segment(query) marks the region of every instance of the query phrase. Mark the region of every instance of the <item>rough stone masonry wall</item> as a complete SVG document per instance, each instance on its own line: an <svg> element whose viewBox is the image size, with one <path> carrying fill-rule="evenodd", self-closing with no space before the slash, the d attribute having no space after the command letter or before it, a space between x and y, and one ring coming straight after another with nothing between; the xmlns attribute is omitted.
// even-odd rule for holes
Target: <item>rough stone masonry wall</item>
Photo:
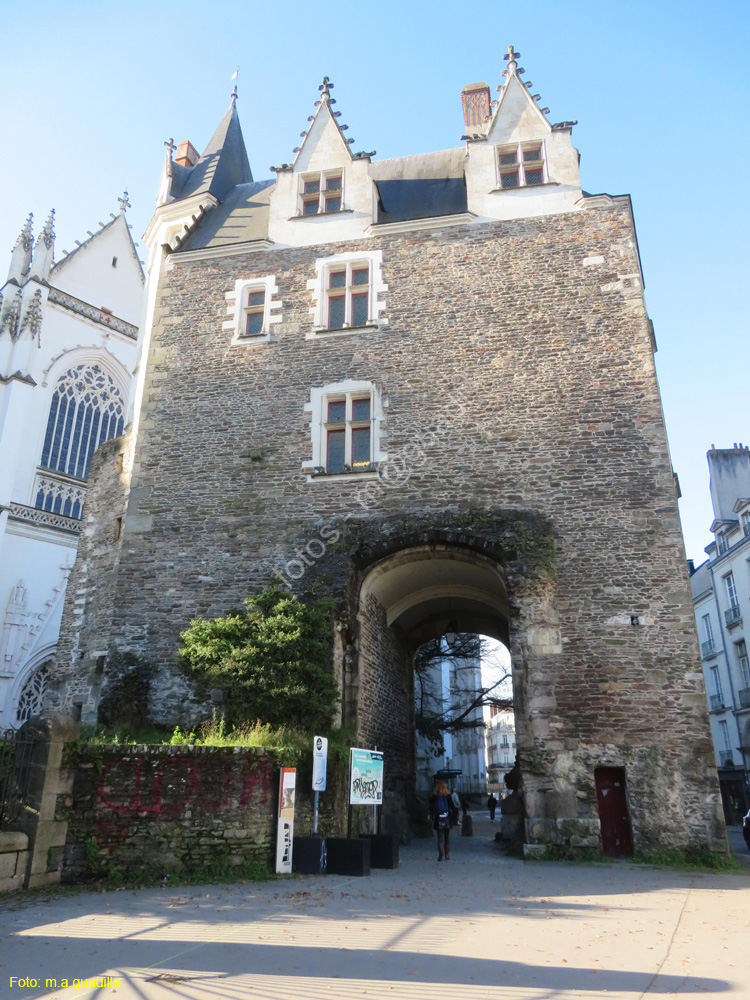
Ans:
<svg viewBox="0 0 750 1000"><path fill-rule="evenodd" d="M588 821L594 808L592 763L641 762L629 777L634 825L641 843L722 843L713 758L679 521L628 201L616 198L613 205L569 214L372 238L364 249L382 249L388 323L383 329L312 341L309 290L316 259L362 248L350 243L263 251L194 262L175 254L159 289L111 628L101 640L110 651L125 649L153 665L153 715L171 723L185 714L184 690L172 680L178 633L194 615L218 615L267 582L328 525L415 514L449 528L464 511L502 508L537 514L554 525L555 610L560 620L557 642L537 644L518 635L525 674L529 769L536 805L549 833L563 808ZM384 392L387 469L401 469L366 503L361 483L322 478L309 483L300 465L311 458L309 389L349 378L374 381ZM271 343L232 346L224 298L237 279L274 274L284 306ZM352 569L346 553L328 545L316 565L318 582L342 600ZM519 594L508 594L527 630L534 628ZM295 586L305 592L310 581L305 575Z"/></svg>
<svg viewBox="0 0 750 1000"><path fill-rule="evenodd" d="M113 615L117 578L116 572L120 557L134 442L127 435L107 442L98 449L92 461L77 557L67 588L56 655L55 681L65 684L64 710L74 713L85 724L95 724ZM58 686L53 684L47 695L46 714L52 714L63 707Z"/></svg>
<svg viewBox="0 0 750 1000"><path fill-rule="evenodd" d="M385 611L373 595L368 595L366 605L362 608L359 644L362 651L358 681L358 737L362 746L372 748L376 747L384 752L384 785L382 831L397 833L404 829L408 794L414 787L415 754L413 685L410 681L410 663L404 643L387 625Z"/></svg>
<svg viewBox="0 0 750 1000"><path fill-rule="evenodd" d="M105 875L129 877L209 870L222 873L252 861L274 867L280 760L273 752L242 747L156 746L68 746L66 767L75 774L72 796L58 798L58 817L68 822L67 846L63 863L63 881L73 881ZM320 832L327 836L344 835L342 803L346 769L330 758L327 792L320 795ZM298 766L295 811L295 835L309 835L312 830L311 772L309 763Z"/></svg>

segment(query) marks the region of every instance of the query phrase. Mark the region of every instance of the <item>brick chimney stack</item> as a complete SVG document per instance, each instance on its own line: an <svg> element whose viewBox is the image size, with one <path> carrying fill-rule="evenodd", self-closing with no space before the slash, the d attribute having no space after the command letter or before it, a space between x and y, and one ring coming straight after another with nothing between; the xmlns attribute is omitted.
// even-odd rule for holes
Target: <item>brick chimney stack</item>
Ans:
<svg viewBox="0 0 750 1000"><path fill-rule="evenodd" d="M178 144L175 157L175 162L180 165L187 167L193 167L198 161L200 155L193 145L189 141L185 140Z"/></svg>
<svg viewBox="0 0 750 1000"><path fill-rule="evenodd" d="M490 88L484 81L465 86L461 93L465 127L467 131L472 128L483 128L491 114Z"/></svg>

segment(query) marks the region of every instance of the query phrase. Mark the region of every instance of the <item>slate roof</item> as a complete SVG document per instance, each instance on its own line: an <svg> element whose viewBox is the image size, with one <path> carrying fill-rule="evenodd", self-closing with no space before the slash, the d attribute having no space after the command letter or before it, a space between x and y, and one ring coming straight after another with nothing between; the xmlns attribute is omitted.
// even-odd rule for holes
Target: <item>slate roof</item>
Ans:
<svg viewBox="0 0 750 1000"><path fill-rule="evenodd" d="M381 161L371 165L371 175L375 182L379 198L377 223L396 222L463 213L467 211L467 196L464 169L466 154L464 148L459 148Z"/></svg>
<svg viewBox="0 0 750 1000"><path fill-rule="evenodd" d="M231 105L195 166L190 168L172 162L170 193L177 199L203 194L211 194L222 202L236 185L243 185L253 181L251 170L235 104L233 100Z"/></svg>
<svg viewBox="0 0 750 1000"><path fill-rule="evenodd" d="M271 191L275 185L275 179L239 184L231 191L223 202L209 211L198 227L181 243L180 250L194 250L209 247L221 247L261 239L268 238L269 203Z"/></svg>
<svg viewBox="0 0 750 1000"><path fill-rule="evenodd" d="M192 169L171 162L171 194L178 199L209 192L221 202L208 212L195 228L182 242L177 252L232 245L267 238L271 195L276 180L253 181L236 109L234 101L196 165ZM467 196L464 169L466 153L463 147L387 160L371 164L371 174L378 193L377 223L395 222L459 214L467 212Z"/></svg>

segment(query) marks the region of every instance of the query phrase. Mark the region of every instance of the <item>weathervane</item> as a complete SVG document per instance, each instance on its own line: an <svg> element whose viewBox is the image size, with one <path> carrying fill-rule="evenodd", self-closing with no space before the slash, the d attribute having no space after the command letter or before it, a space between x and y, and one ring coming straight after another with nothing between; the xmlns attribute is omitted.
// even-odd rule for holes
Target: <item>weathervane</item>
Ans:
<svg viewBox="0 0 750 1000"><path fill-rule="evenodd" d="M238 98L238 85L237 83L240 71L239 67L235 72L230 79L236 82L235 83L231 96L231 100L234 105Z"/></svg>

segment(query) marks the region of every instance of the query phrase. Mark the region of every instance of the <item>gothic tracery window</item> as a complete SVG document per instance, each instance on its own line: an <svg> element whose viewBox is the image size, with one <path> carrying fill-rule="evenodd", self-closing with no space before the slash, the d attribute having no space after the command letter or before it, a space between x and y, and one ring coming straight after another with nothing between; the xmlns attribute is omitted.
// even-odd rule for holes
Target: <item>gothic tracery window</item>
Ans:
<svg viewBox="0 0 750 1000"><path fill-rule="evenodd" d="M45 469L79 479L87 480L92 456L101 444L121 434L124 426L124 401L112 377L99 364L81 364L65 372L56 384L51 403L40 464ZM80 519L83 501L83 491L62 487L58 484L41 478L34 505L38 508Z"/></svg>
<svg viewBox="0 0 750 1000"><path fill-rule="evenodd" d="M47 686L49 671L47 664L43 664L40 668L33 673L26 682L20 694L16 711L16 721L23 724L30 718L41 713Z"/></svg>

